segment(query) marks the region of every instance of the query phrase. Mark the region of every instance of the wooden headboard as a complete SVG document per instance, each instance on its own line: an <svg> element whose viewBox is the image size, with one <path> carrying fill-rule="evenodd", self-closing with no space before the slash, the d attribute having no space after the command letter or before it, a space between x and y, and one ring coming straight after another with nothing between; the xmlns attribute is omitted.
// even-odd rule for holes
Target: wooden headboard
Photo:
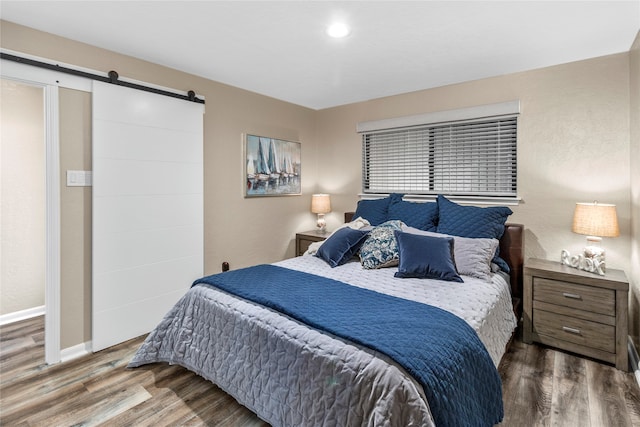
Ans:
<svg viewBox="0 0 640 427"><path fill-rule="evenodd" d="M520 224L507 223L505 226L505 231L500 241L500 257L506 261L510 268L510 276L511 294L514 301L514 309L519 317L521 313L521 304L523 292L523 274L524 252L524 226ZM344 212L345 222L350 222L353 218L354 212Z"/></svg>

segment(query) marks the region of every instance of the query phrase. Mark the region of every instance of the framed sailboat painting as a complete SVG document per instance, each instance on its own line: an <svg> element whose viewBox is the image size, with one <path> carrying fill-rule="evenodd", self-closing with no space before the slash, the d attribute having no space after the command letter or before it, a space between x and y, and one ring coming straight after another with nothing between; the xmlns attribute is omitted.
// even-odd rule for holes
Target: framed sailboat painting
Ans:
<svg viewBox="0 0 640 427"><path fill-rule="evenodd" d="M245 197L301 195L301 144L297 142L287 141L268 137L246 134L244 143L245 153L244 165L245 179Z"/></svg>

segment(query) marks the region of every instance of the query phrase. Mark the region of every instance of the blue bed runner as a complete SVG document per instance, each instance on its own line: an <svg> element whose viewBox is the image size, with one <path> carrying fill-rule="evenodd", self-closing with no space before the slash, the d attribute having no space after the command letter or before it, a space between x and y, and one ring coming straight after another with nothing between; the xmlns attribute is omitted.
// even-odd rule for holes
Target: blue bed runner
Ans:
<svg viewBox="0 0 640 427"><path fill-rule="evenodd" d="M492 426L503 419L503 409L501 380L486 349L473 329L461 318L436 307L407 300L352 286L332 279L272 265L260 265L205 277L197 280L192 284L207 284L243 298L278 311L313 327L347 339L386 354L402 366L422 385L437 426Z"/></svg>

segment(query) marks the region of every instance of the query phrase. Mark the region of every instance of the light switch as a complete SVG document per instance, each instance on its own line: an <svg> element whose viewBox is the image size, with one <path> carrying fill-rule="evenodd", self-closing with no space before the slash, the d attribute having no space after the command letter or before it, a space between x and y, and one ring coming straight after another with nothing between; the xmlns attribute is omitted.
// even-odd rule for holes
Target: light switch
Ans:
<svg viewBox="0 0 640 427"><path fill-rule="evenodd" d="M80 186L92 186L92 171L67 170L67 187Z"/></svg>

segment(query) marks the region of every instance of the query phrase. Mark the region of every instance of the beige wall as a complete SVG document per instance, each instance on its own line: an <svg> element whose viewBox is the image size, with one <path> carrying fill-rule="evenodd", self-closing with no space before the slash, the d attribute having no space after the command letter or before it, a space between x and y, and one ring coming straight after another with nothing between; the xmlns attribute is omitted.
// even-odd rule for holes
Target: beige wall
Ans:
<svg viewBox="0 0 640 427"><path fill-rule="evenodd" d="M630 333L640 354L640 31L636 38L630 53L630 138L631 154L630 158L631 172L631 215L632 219L631 230L631 265L630 278L632 287L631 298Z"/></svg>
<svg viewBox="0 0 640 427"><path fill-rule="evenodd" d="M103 71L116 70L122 76L185 90L192 89L206 97L205 134L205 273L218 272L222 261L229 261L233 269L292 256L294 252L293 236L296 231L314 228L314 216L309 213L310 194L317 191L330 192L334 211L326 216L330 230L342 222L342 212L354 209L361 187L360 139L354 131L357 122L513 100L521 100L521 115L519 133L519 193L523 200L509 220L526 225L526 255L558 260L561 248L578 253L586 240L570 231L574 202L596 200L617 204L621 231L621 237L604 240L609 267L624 269L631 277L631 250L630 137L629 54L625 53L542 69L444 87L318 111L314 111L156 65L8 23L2 22L2 47ZM303 196L243 199L242 154L241 135L246 132L302 141L302 180ZM70 320L68 345L86 341L86 311L73 315L73 320L84 327L74 328ZM83 251L82 272L74 272L72 282L79 282L90 266ZM63 245L63 256L76 250L80 240ZM81 214L77 210L88 208L80 202L75 214L63 213L64 217ZM81 232L83 244L87 242L86 231ZM631 317L638 319L637 304Z"/></svg>
<svg viewBox="0 0 640 427"><path fill-rule="evenodd" d="M67 348L77 344L91 340L91 217L91 187L66 187L66 170L92 170L91 146L91 93L68 89L59 89L60 119L60 191L61 231L60 238L62 251L60 255L61 294L60 298L61 322L61 332L60 336L61 348Z"/></svg>
<svg viewBox="0 0 640 427"><path fill-rule="evenodd" d="M561 250L566 249L573 253L581 252L586 238L571 232L572 215L576 202L597 200L617 205L621 234L620 238L603 238L608 267L622 269L631 277L631 208L630 197L629 54L621 54L449 86L318 111L318 144L319 180L324 190L332 194L334 210L341 211L352 209L361 190L360 140L354 129L358 122L514 100L521 100L518 138L518 192L522 199L509 220L526 226L526 256L559 260ZM335 227L341 218L335 212L328 217L329 228ZM632 315L637 327L638 308L637 303L632 306ZM638 161L634 163L636 178Z"/></svg>
<svg viewBox="0 0 640 427"><path fill-rule="evenodd" d="M121 76L186 91L191 89L206 98L206 112L204 118L205 274L220 272L222 261L228 261L233 269L259 263L270 262L293 256L295 232L313 228L315 219L309 211L311 193L317 190L316 173L315 111L157 65L2 21L0 39L3 48L105 72L116 70ZM61 196L62 210L62 295L61 342L63 348L86 342L90 332L90 273L91 269L90 238L87 234L90 226L90 190L63 187ZM242 133L251 133L302 142L302 196L276 197L245 199L243 193ZM61 137L61 171L86 168L90 145L87 125L70 126L68 121ZM61 90L61 119L83 116L83 120L91 120L86 95Z"/></svg>
<svg viewBox="0 0 640 427"><path fill-rule="evenodd" d="M526 256L559 259L561 249L580 252L585 242L585 237L570 232L575 202L595 200L616 204L621 228L621 237L602 241L608 253L608 267L630 270L629 249L630 243L629 156L629 112L628 55L624 53L580 62L444 87L324 110L318 113L319 145L324 148L318 153L320 173L319 180L327 191L335 195L335 209L339 211L352 208L361 189L360 140L354 129L357 122L514 100L521 101L518 149L518 192L522 200L509 221L524 223L527 229ZM332 226L340 219L334 216Z"/></svg>
<svg viewBox="0 0 640 427"><path fill-rule="evenodd" d="M1 260L0 273L0 316L28 309L44 306L45 300L45 179L44 94L42 88L23 84L12 80L2 79L1 90L0 124L1 132L0 156L1 232L0 256Z"/></svg>

